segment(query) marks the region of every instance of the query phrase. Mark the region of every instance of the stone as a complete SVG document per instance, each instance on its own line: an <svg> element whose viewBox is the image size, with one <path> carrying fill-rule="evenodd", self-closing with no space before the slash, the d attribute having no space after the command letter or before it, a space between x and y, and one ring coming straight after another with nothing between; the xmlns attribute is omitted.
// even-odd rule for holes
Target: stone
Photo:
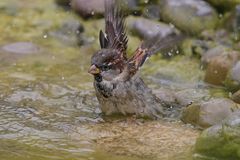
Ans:
<svg viewBox="0 0 240 160"><path fill-rule="evenodd" d="M161 0L160 3L161 16L163 20L173 24L179 29L188 33L197 34L201 33L201 31L215 28L216 24L217 24L218 18L216 11L209 4L202 0L189 0L185 1L173 0Z"/></svg>
<svg viewBox="0 0 240 160"><path fill-rule="evenodd" d="M177 101L178 104L183 107L186 107L192 104L193 103L197 103L207 99L210 99L210 94L208 90L198 89L186 89L179 91L175 93L175 94Z"/></svg>
<svg viewBox="0 0 240 160"><path fill-rule="evenodd" d="M84 18L88 18L94 16L102 16L104 12L104 0L89 0L91 1L87 0L72 0L71 5L72 9L78 13L78 14Z"/></svg>
<svg viewBox="0 0 240 160"><path fill-rule="evenodd" d="M84 44L79 42L79 40L83 38L82 37L84 29L83 25L77 20L75 19L65 19L67 20L63 20L61 25L55 30L51 31L48 32L49 36L53 37L61 41L65 44L71 45L80 44Z"/></svg>
<svg viewBox="0 0 240 160"><path fill-rule="evenodd" d="M216 57L220 55L226 54L228 53L230 49L225 47L226 46L219 45L217 46L212 48L208 50L201 55L201 63L205 68L210 61L211 60Z"/></svg>
<svg viewBox="0 0 240 160"><path fill-rule="evenodd" d="M225 54L220 55L212 58L210 58L209 63L207 67L207 68L204 80L205 80L205 82L215 85L223 85L226 78L228 74L228 73L237 61L238 59L238 52L232 51L233 52L228 52Z"/></svg>
<svg viewBox="0 0 240 160"><path fill-rule="evenodd" d="M221 10L222 9L231 9L236 6L236 5L240 3L240 0L229 0L231 1L227 0L205 0L207 1L214 6Z"/></svg>
<svg viewBox="0 0 240 160"><path fill-rule="evenodd" d="M232 95L231 99L235 102L240 104L240 90L236 92Z"/></svg>
<svg viewBox="0 0 240 160"><path fill-rule="evenodd" d="M129 29L132 33L137 35L142 38L146 39L154 37L157 34L159 34L161 38L164 38L171 34L175 33L176 31L175 29L168 25L164 23L160 22L159 22L145 18L142 18L128 17L127 20L128 27Z"/></svg>
<svg viewBox="0 0 240 160"><path fill-rule="evenodd" d="M0 50L2 50L2 51L15 54L20 55L36 54L41 52L41 51L40 47L35 44L31 42L17 42L13 43L7 44L1 47Z"/></svg>
<svg viewBox="0 0 240 160"><path fill-rule="evenodd" d="M55 3L61 6L70 6L71 0L55 0Z"/></svg>
<svg viewBox="0 0 240 160"><path fill-rule="evenodd" d="M84 18L95 17L102 17L104 14L104 9L105 11L104 5L104 1L106 0L72 0L71 5L71 6L73 9L75 11L81 16ZM139 11L138 3L137 0L121 0L123 1L119 1L122 8L127 13L134 13Z"/></svg>
<svg viewBox="0 0 240 160"><path fill-rule="evenodd" d="M238 61L236 65L232 68L231 72L231 76L233 80L238 81L236 82L240 83L240 61Z"/></svg>
<svg viewBox="0 0 240 160"><path fill-rule="evenodd" d="M228 90L234 92L238 91L240 88L240 62L239 60L230 71L227 77L227 78L224 83Z"/></svg>
<svg viewBox="0 0 240 160"><path fill-rule="evenodd" d="M206 102L194 103L183 110L182 117L181 119L186 123L189 123L199 127L206 128L219 123L231 114L232 114L232 112L238 109L240 109L239 108L236 103L235 103L229 99L223 98L215 98L217 99L213 99Z"/></svg>
<svg viewBox="0 0 240 160"><path fill-rule="evenodd" d="M196 158L199 157L208 157L212 159L236 160L240 160L240 111L237 111L233 113L221 123L213 126L203 131L199 138L197 139L194 150L195 154L194 154Z"/></svg>
<svg viewBox="0 0 240 160"><path fill-rule="evenodd" d="M156 20L160 20L160 7L157 5L148 5L144 7L143 12L143 16L149 19Z"/></svg>

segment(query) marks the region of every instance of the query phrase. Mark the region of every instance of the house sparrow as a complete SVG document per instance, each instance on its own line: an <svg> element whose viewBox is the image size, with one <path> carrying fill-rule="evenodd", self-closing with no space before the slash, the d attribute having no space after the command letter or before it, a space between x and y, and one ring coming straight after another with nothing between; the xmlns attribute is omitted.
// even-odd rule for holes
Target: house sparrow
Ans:
<svg viewBox="0 0 240 160"><path fill-rule="evenodd" d="M153 94L137 73L140 68L149 57L162 49L165 49L181 38L176 38L172 37L165 39L159 39L159 35L143 42L136 50L132 57L128 58L126 54L128 40L125 28L125 19L122 11L116 1L112 0L105 0L105 33L100 30L99 38L101 49L92 56L91 62L91 66L88 72L94 76L94 86L96 91L96 95L103 113L109 115L116 113L121 113L125 115L130 114L134 114L140 117L147 117L155 119L165 116L166 112L165 112L170 106Z"/></svg>

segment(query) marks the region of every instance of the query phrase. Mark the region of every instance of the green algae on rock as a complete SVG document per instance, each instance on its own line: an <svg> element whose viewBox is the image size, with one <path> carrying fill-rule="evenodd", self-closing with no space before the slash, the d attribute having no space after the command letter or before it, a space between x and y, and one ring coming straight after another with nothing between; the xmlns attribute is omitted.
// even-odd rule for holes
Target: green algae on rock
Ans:
<svg viewBox="0 0 240 160"><path fill-rule="evenodd" d="M230 9L237 5L238 4L240 4L240 0L205 0L207 1L211 4L215 6L220 8L221 9Z"/></svg>
<svg viewBox="0 0 240 160"><path fill-rule="evenodd" d="M197 157L207 157L204 159L214 159L239 160L240 158L240 112L238 111L229 116L227 119L225 119L223 123L215 125L209 128L204 131L203 132L197 140L196 144L195 145L195 153L196 159L198 159Z"/></svg>

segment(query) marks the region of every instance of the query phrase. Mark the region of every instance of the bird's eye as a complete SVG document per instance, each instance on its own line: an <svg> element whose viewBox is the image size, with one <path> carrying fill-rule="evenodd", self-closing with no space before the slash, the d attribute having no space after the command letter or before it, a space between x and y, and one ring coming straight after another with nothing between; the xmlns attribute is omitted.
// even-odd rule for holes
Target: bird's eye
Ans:
<svg viewBox="0 0 240 160"><path fill-rule="evenodd" d="M102 65L101 69L104 71L106 71L110 69L110 65L106 64Z"/></svg>

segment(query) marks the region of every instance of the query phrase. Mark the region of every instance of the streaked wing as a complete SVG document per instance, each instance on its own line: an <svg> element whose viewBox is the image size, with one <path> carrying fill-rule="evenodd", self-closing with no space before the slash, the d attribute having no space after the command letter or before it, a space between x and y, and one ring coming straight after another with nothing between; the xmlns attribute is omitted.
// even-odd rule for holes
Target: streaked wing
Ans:
<svg viewBox="0 0 240 160"><path fill-rule="evenodd" d="M102 48L107 48L116 49L120 51L126 59L126 52L128 40L125 29L125 19L123 13L124 12L120 9L120 5L119 5L116 0L105 0L105 35L101 30L99 36L100 43Z"/></svg>
<svg viewBox="0 0 240 160"><path fill-rule="evenodd" d="M134 54L128 61L129 67L130 65L130 72L131 70L132 74L135 74L137 71L151 55L152 55L167 48L172 47L183 40L185 36L181 35L170 35L167 37L163 39L159 38L160 37L157 33L157 35L150 39L143 42L141 46L137 48L137 49Z"/></svg>

